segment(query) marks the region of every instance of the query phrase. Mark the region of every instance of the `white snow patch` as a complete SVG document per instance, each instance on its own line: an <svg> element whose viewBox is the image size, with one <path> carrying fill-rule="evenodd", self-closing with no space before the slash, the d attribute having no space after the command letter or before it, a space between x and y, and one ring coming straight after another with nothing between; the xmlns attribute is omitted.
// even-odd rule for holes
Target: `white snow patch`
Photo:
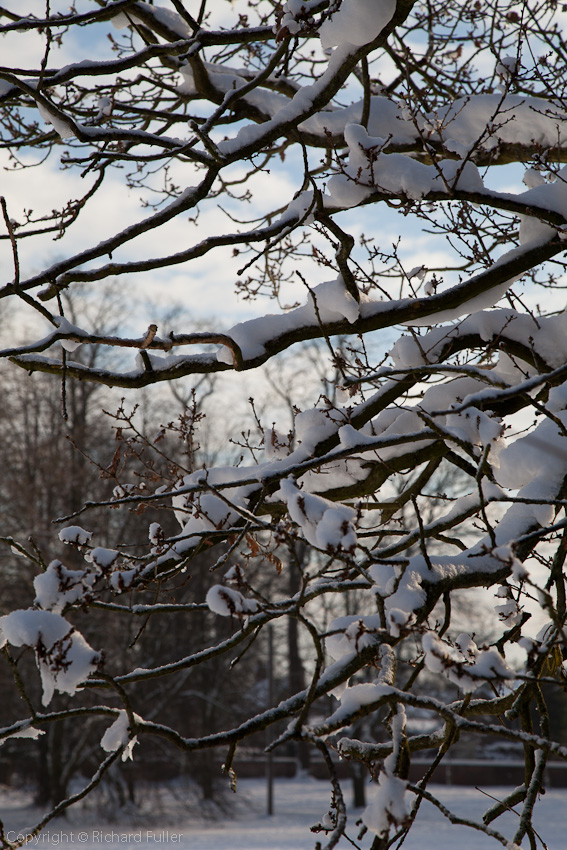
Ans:
<svg viewBox="0 0 567 850"><path fill-rule="evenodd" d="M211 611L221 616L230 616L243 617L254 613L258 610L259 606L256 600L246 598L237 590L221 585L216 585L211 587L206 596L206 603Z"/></svg>
<svg viewBox="0 0 567 850"><path fill-rule="evenodd" d="M47 611L29 609L14 611L0 618L0 648L8 642L15 646L31 646L36 652L36 662L40 672L43 690L43 704L48 705L55 690L73 695L81 682L85 680L96 668L100 660L100 654L92 649L82 636L59 614Z"/></svg>
<svg viewBox="0 0 567 850"><path fill-rule="evenodd" d="M61 541L68 544L74 544L82 546L86 545L92 537L92 532L86 531L81 526L70 526L60 530L58 536Z"/></svg>
<svg viewBox="0 0 567 850"><path fill-rule="evenodd" d="M134 747L138 742L137 737L129 738L129 719L126 710L120 710L117 718L105 732L101 740L100 744L103 750L107 752L114 752L122 747L125 747L122 757L122 761L133 760L132 752ZM134 715L136 722L143 719L137 715Z"/></svg>
<svg viewBox="0 0 567 850"><path fill-rule="evenodd" d="M340 8L328 18L320 28L320 37L323 48L327 49L347 43L358 47L368 44L376 38L391 19L396 8L396 0L343 0Z"/></svg>

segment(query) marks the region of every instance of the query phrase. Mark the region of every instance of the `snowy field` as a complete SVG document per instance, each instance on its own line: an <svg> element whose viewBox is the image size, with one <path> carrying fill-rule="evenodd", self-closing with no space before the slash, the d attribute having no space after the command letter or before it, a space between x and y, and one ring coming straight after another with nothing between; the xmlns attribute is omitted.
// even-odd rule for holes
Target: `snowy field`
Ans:
<svg viewBox="0 0 567 850"><path fill-rule="evenodd" d="M141 822L106 823L100 813L74 811L67 820L60 818L27 845L33 847L59 847L98 850L102 847L133 847L149 850L160 848L191 850L313 850L318 839L325 845L324 834L312 834L309 828L322 819L329 807L328 784L312 779L278 780L275 786L274 816L266 816L266 788L261 780L239 781L234 813L215 819L198 816L175 816L163 809L155 821L148 815ZM453 826L424 800L417 822L404 845L405 850L480 850L501 846L478 832L465 827ZM566 816L567 790L549 790L536 805L536 826L549 850L563 850L566 846ZM456 814L470 818L477 818L492 802L474 788L431 786L431 790ZM39 812L20 795L0 790L0 805L7 838L13 840L17 834L36 822ZM498 822L500 831L511 837L518 820L516 815L510 814ZM355 811L351 813L352 822L351 837L356 838L355 822L360 813ZM484 790L496 797L504 796L505 790L492 788ZM353 846L344 839L338 846L342 850ZM350 787L347 783L344 794L350 795ZM360 844L368 849L368 838Z"/></svg>

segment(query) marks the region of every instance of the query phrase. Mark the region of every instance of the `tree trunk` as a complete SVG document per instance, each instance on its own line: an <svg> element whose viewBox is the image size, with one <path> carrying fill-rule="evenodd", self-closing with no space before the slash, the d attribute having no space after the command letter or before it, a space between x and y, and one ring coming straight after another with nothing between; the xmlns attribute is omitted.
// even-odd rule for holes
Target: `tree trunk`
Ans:
<svg viewBox="0 0 567 850"><path fill-rule="evenodd" d="M299 648L298 633L298 619L291 616L288 620L288 680L290 693L298 693L306 687L306 680L305 671ZM307 545L302 541L298 541L295 546L295 550L291 554L288 565L289 573L289 593L291 598L300 590L302 570L308 554ZM296 742L296 756L299 769L307 772L310 767L310 746L304 742Z"/></svg>

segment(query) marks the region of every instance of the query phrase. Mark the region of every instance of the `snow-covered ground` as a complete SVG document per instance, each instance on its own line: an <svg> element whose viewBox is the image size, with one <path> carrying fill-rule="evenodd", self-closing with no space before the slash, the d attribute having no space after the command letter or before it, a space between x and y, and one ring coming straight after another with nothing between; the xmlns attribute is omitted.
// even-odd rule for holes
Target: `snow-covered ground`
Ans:
<svg viewBox="0 0 567 850"><path fill-rule="evenodd" d="M67 820L61 819L51 823L42 834L31 840L28 846L97 849L104 847L134 847L146 850L161 848L188 850L313 850L317 841L325 845L324 834L311 834L310 827L322 819L329 807L329 787L325 782L307 778L300 780L277 780L275 787L273 816L266 815L266 787L261 780L240 780L235 800L235 817L230 814L218 819L195 815L172 818L172 811L162 812L154 821L146 816L142 823L106 823L100 813L95 820L92 812L74 812ZM424 801L416 823L404 845L404 850L482 850L501 846L475 830L450 824L432 805ZM565 845L567 790L548 790L536 807L535 825L549 850L563 850ZM430 786L450 810L463 817L477 818L493 801L474 788ZM8 839L13 840L18 832L34 824L39 813L20 795L0 790L0 810ZM518 815L510 814L498 821L498 828L510 838L518 821ZM352 820L351 837L357 839L355 822L360 813L355 811L350 814ZM482 789L495 797L502 797L508 789ZM344 840L337 845L342 850L353 846ZM363 848L369 848L368 837L360 843ZM348 784L344 795L350 795Z"/></svg>

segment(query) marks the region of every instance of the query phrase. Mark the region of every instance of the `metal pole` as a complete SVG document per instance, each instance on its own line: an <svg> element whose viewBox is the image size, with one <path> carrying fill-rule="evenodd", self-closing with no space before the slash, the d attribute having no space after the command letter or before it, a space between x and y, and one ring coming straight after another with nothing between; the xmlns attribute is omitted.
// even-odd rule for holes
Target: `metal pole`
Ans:
<svg viewBox="0 0 567 850"><path fill-rule="evenodd" d="M274 658L273 635L273 628L271 624L267 627L268 633L268 667L267 671L268 687L268 705L270 709L273 706L274 696L274 687L273 666ZM274 779L273 770L273 754L270 750L266 755L266 770L267 792L267 815L273 815L273 783ZM269 745L271 738L271 731L269 725L266 730L266 744Z"/></svg>

